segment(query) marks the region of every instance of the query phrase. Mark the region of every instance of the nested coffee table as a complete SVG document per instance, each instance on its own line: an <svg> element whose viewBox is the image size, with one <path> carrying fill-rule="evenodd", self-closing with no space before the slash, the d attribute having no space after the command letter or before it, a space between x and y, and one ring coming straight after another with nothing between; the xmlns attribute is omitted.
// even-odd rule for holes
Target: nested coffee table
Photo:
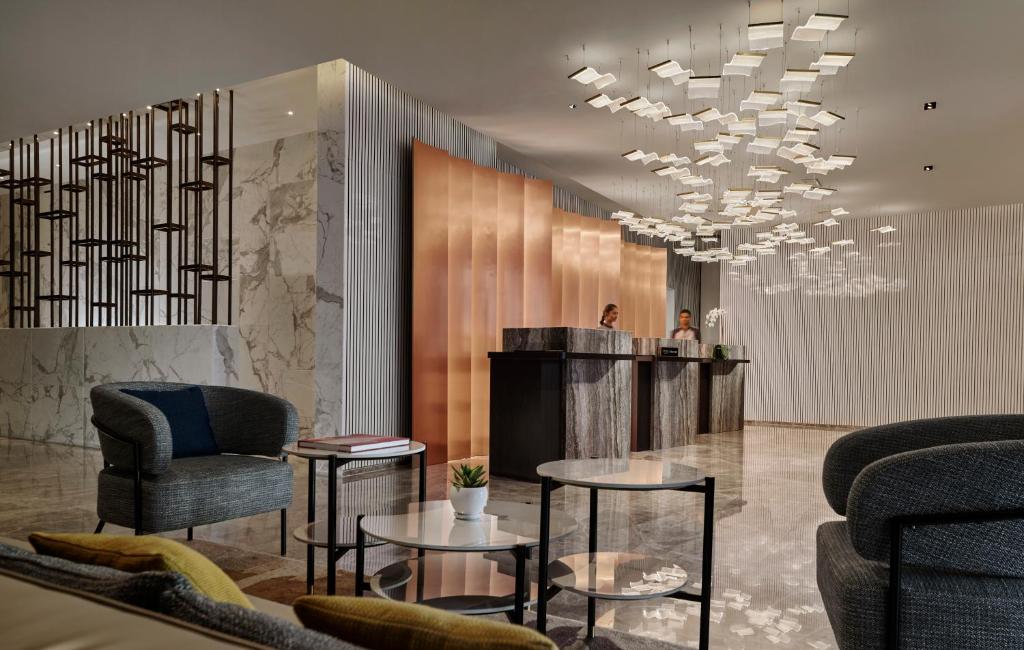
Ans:
<svg viewBox="0 0 1024 650"><path fill-rule="evenodd" d="M524 608L536 590L536 585L528 585L527 560L531 548L540 544L541 510L535 505L490 500L480 520L458 521L449 500L410 504L406 513L362 516L357 530L356 595L362 596L367 586L382 597L425 604L465 614L509 612L512 622L522 624ZM366 583L364 568L365 547L371 539L419 550L418 557L389 565L376 573ZM576 531L577 521L565 512L549 510L546 523L550 538L558 538ZM514 574L511 583L500 569L501 552L511 552L514 560ZM448 552L427 555L426 551Z"/></svg>
<svg viewBox="0 0 1024 650"><path fill-rule="evenodd" d="M336 565L337 559L355 547L357 515L366 513L355 513L341 518L340 525L337 510L337 469L353 461L397 459L419 455L419 500L424 502L426 489L426 445L420 442L411 441L408 447L375 450L353 453L302 447L295 443L286 446L283 450L287 455L308 459L309 469L307 507L307 525L296 529L293 534L297 540L307 545L307 574L306 581L307 593L312 593L314 578L314 548L325 548L327 553L327 595L336 594ZM328 465L328 517L326 522L315 522L316 502L316 465L318 461L326 461Z"/></svg>
<svg viewBox="0 0 1024 650"><path fill-rule="evenodd" d="M562 589L586 596L588 600L587 639L593 638L596 599L633 600L668 597L700 602L700 649L705 650L709 647L710 600L712 591L712 565L714 494L715 479L690 466L658 460L620 459L579 459L548 462L536 468L542 484L540 547L538 561L538 584L546 588L549 577L556 593ZM682 591L688 578L684 569L666 560L628 552L597 552L598 490L654 491L671 490L704 493L704 524L701 587L698 594ZM588 488L590 492L589 552L566 556L549 563L550 536L551 490L560 485L571 485ZM537 613L537 629L546 633L547 588L538 589Z"/></svg>

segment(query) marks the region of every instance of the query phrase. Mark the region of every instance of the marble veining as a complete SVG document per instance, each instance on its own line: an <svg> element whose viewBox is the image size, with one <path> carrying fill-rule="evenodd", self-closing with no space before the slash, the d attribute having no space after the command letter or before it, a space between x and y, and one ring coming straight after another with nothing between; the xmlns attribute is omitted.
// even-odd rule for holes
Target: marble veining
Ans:
<svg viewBox="0 0 1024 650"><path fill-rule="evenodd" d="M11 329L0 329L0 345L11 352L0 359L0 435L62 444L96 446L95 432L89 423L91 416L89 391L93 385L117 381L161 381L231 385L237 385L238 330L233 326L184 325L180 326Z"/></svg>
<svg viewBox="0 0 1024 650"><path fill-rule="evenodd" d="M582 352L612 354L632 354L633 349L631 333L615 330L562 327L547 327L545 328L504 328L503 333L502 350L507 352L514 351L526 351L559 350L569 352Z"/></svg>
<svg viewBox="0 0 1024 650"><path fill-rule="evenodd" d="M747 363L715 362L710 364L710 384L709 397L710 401L709 420L709 431L713 433L728 431L736 431L743 428L744 416L744 388L745 368Z"/></svg>
<svg viewBox="0 0 1024 650"><path fill-rule="evenodd" d="M318 122L316 135L317 183L315 307L316 348L314 433L319 436L339 435L338 427L344 422L344 356L345 352L344 319L345 254L344 221L346 170L345 154L346 150L347 95L349 67L342 59L317 65Z"/></svg>

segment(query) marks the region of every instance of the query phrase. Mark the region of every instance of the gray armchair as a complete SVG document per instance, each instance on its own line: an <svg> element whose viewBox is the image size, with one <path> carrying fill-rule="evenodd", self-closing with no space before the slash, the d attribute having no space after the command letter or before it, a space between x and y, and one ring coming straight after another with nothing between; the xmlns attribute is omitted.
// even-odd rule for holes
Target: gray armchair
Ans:
<svg viewBox="0 0 1024 650"><path fill-rule="evenodd" d="M279 510L281 517L281 554L286 552L286 516L292 497L292 470L282 455L282 447L297 439L298 421L295 407L281 398L245 389L215 386L200 386L206 403L211 427L221 454L172 459L172 437L166 416L151 403L121 391L125 390L181 390L190 384L150 382L100 384L91 390L92 420L97 429L105 466L98 478L97 512L100 520L96 533L108 522L134 529L136 534L186 529L192 540L192 527Z"/></svg>
<svg viewBox="0 0 1024 650"><path fill-rule="evenodd" d="M1024 415L956 417L914 421L869 428L846 435L833 443L824 460L823 488L831 508L847 519L820 524L817 533L817 582L840 649L909 648L1024 648L1024 490Z"/></svg>

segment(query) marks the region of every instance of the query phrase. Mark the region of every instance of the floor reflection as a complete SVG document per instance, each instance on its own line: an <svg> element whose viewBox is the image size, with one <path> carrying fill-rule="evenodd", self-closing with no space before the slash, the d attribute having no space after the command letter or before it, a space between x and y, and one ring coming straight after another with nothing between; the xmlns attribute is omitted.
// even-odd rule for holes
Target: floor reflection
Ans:
<svg viewBox="0 0 1024 650"><path fill-rule="evenodd" d="M732 649L790 647L835 648L835 644L815 584L814 534L819 523L836 518L825 502L821 487L821 465L826 449L842 432L821 429L753 426L741 432L700 436L695 445L635 455L692 465L717 478L714 589L712 604L712 647ZM90 532L95 525L96 474L103 465L99 452L93 450L0 438L0 535L24 539L33 530ZM640 552L684 568L699 581L703 506L700 494L673 492L601 492L599 504L599 550ZM686 601L657 599L643 602L598 601L598 624L688 646L696 646L699 608ZM415 497L416 469L404 467L344 482L339 508L384 513ZM277 551L278 515L269 514L195 529L197 538L269 553ZM564 486L554 493L552 506L569 512L581 522L578 531L552 545L555 557L587 550L589 499L585 489ZM489 488L494 499L538 503L539 485L493 478ZM307 464L295 462L295 498L288 525L296 528L305 522ZM564 591L551 600L550 613L585 621L586 600ZM409 555L389 545L368 549L367 570L371 573ZM439 464L428 470L428 499L447 498L447 467ZM303 560L306 547L292 541L288 556ZM354 569L353 553L338 562L342 570ZM326 478L320 477L318 495L325 496ZM322 575L323 553L318 553L318 575ZM321 516L327 499L319 498Z"/></svg>

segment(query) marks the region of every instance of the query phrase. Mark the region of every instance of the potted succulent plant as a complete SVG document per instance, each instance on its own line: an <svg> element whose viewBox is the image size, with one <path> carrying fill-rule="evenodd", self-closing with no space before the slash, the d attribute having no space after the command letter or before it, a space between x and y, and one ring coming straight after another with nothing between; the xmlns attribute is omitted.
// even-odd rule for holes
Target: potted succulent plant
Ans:
<svg viewBox="0 0 1024 650"><path fill-rule="evenodd" d="M456 514L456 518L462 520L475 520L479 519L487 503L488 493L487 486L488 482L483 465L472 466L462 464L452 468L453 474L451 484L450 501Z"/></svg>

